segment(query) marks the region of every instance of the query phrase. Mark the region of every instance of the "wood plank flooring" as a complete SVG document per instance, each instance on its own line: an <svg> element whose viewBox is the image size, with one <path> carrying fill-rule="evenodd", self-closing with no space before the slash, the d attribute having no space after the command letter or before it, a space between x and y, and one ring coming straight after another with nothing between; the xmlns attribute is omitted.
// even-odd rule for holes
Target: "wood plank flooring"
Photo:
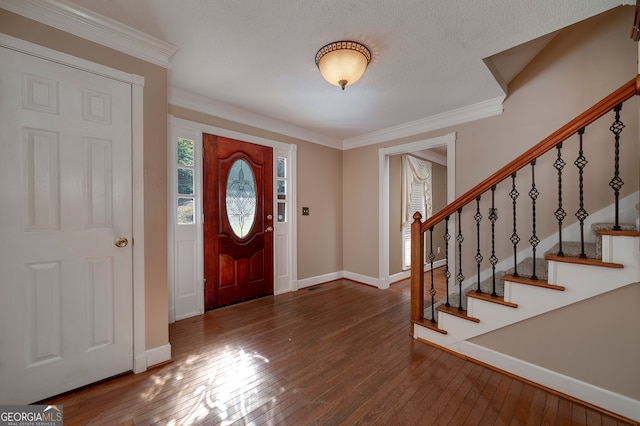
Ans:
<svg viewBox="0 0 640 426"><path fill-rule="evenodd" d="M109 424L172 425L206 424L217 425L513 425L623 425L627 423L417 341L410 337L408 280L395 284L385 291L346 280L339 280L312 288L226 307L170 325L173 362L137 375L129 374L53 398L40 403L63 405L65 425Z"/></svg>

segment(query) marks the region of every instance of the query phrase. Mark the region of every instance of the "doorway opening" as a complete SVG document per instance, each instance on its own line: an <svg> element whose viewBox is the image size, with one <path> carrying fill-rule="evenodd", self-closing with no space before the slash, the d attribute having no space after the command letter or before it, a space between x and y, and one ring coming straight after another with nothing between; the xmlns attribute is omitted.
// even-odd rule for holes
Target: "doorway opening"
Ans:
<svg viewBox="0 0 640 426"><path fill-rule="evenodd" d="M396 247L391 247L390 224L390 167L393 157L405 154L418 154L427 160L446 164L446 205L455 199L455 132L446 135L407 144L386 148L379 149L379 191L380 195L379 202L380 231L379 238L380 243L379 250L379 266L380 288L388 288L390 283L410 277L410 271L404 271L392 274L390 265L392 249L401 252L401 244Z"/></svg>

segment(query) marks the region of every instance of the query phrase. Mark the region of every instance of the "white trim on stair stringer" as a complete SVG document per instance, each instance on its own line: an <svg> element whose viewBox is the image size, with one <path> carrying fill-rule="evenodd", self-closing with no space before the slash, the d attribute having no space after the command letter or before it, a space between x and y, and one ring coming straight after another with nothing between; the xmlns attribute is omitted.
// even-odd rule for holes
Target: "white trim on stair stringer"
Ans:
<svg viewBox="0 0 640 426"><path fill-rule="evenodd" d="M588 403L636 421L640 421L640 401L593 385L542 367L478 345L470 342L465 341L457 343L453 349L461 354L528 380L537 383Z"/></svg>

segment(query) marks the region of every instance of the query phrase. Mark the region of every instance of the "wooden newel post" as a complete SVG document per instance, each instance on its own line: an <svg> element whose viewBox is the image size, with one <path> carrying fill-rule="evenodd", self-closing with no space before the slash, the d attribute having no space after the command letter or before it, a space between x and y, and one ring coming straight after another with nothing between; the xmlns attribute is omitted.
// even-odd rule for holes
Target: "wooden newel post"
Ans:
<svg viewBox="0 0 640 426"><path fill-rule="evenodd" d="M417 211L413 216L414 221L411 226L411 321L418 321L423 319L424 313L424 234L421 230L421 223L422 215Z"/></svg>

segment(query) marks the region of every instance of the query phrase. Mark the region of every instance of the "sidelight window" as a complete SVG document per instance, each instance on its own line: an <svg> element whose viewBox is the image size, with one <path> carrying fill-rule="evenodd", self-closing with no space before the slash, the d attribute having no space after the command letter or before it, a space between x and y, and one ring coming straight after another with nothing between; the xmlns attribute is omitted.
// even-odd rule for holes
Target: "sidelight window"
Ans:
<svg viewBox="0 0 640 426"><path fill-rule="evenodd" d="M195 224L195 211L194 182L195 166L194 157L195 141L182 138L177 138L177 145L177 221L179 225L191 224Z"/></svg>
<svg viewBox="0 0 640 426"><path fill-rule="evenodd" d="M284 157L276 157L276 187L277 209L277 222L286 222L287 218L286 216L287 206L287 198L288 192L287 187L286 160Z"/></svg>

